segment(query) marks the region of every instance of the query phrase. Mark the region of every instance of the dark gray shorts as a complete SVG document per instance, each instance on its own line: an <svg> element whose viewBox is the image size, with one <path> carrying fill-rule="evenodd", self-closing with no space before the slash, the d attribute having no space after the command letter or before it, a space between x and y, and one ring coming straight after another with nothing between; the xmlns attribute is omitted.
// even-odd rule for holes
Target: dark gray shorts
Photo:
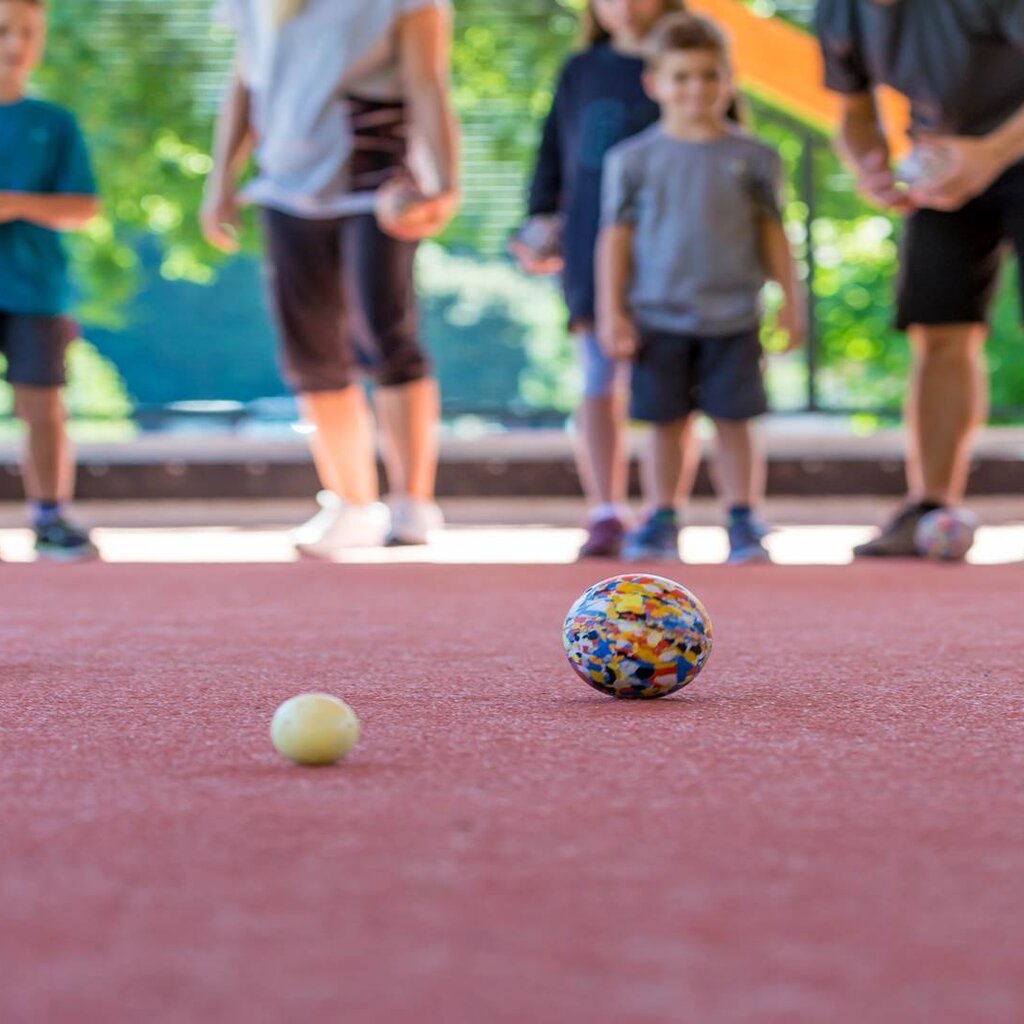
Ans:
<svg viewBox="0 0 1024 1024"><path fill-rule="evenodd" d="M1019 288L1024 303L1024 160L1007 170L987 191L955 212L918 210L907 219L902 240L897 326L986 323L1005 251L1012 246L1018 257Z"/></svg>
<svg viewBox="0 0 1024 1024"><path fill-rule="evenodd" d="M681 419L696 411L724 420L747 420L767 412L768 406L763 377L763 353L757 329L739 334L715 337L702 337L661 332L642 331L640 346L632 367L630 413L632 419L644 422L666 423Z"/></svg>
<svg viewBox="0 0 1024 1024"><path fill-rule="evenodd" d="M47 388L60 388L66 383L65 353L69 344L77 334L75 324L65 316L19 314L0 311L0 354L5 357L7 365L6 378L11 384Z"/></svg>
<svg viewBox="0 0 1024 1024"><path fill-rule="evenodd" d="M417 306L412 275L416 245L394 239L380 230L373 214L327 219L297 218L273 209L263 210L266 248L266 277L268 293L282 343L282 370L288 384L298 392L341 390L368 374L383 386L398 386L429 376L430 364L418 341Z"/></svg>

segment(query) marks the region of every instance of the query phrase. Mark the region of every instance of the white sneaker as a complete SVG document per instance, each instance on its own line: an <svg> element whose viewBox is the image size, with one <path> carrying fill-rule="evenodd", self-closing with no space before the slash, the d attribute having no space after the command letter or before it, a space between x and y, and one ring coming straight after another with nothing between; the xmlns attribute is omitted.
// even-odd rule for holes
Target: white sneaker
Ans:
<svg viewBox="0 0 1024 1024"><path fill-rule="evenodd" d="M429 542L431 533L442 529L444 525L443 513L436 503L432 502L407 498L398 498L391 503L391 527L386 540L387 546L423 545Z"/></svg>
<svg viewBox="0 0 1024 1024"><path fill-rule="evenodd" d="M386 506L379 502L361 505L347 503L331 492L323 491L316 496L321 509L315 516L291 533L292 543L299 552L306 556L329 559L342 550L349 548L382 546L388 534L390 515Z"/></svg>

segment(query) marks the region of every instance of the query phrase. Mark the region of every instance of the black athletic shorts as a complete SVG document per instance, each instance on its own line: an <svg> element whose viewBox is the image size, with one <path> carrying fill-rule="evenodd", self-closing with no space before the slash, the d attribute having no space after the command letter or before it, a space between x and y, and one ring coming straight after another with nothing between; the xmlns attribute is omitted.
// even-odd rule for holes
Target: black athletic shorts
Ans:
<svg viewBox="0 0 1024 1024"><path fill-rule="evenodd" d="M632 367L630 417L641 422L666 423L681 419L696 411L724 420L747 420L767 412L768 406L763 377L763 353L757 328L735 335L709 337L642 331L638 352Z"/></svg>
<svg viewBox="0 0 1024 1024"><path fill-rule="evenodd" d="M997 283L1002 258L1008 247L1015 249L1019 260L1019 286L1024 304L1024 164L1024 160L1009 169L984 193L955 212L920 210L911 215L905 225L902 245L897 322L899 326L986 322Z"/></svg>
<svg viewBox="0 0 1024 1024"><path fill-rule="evenodd" d="M383 386L403 385L430 375L430 363L418 341L417 308L413 278L416 244L395 239L381 231L373 214L326 219L299 218L271 209L263 210L266 248L266 277L268 292L282 344L282 370L288 384L298 392L340 390L356 382L365 372Z"/></svg>
<svg viewBox="0 0 1024 1024"><path fill-rule="evenodd" d="M4 356L7 366L6 377L10 384L47 388L60 388L66 383L65 355L68 345L78 333L75 324L67 317L56 315L32 315L0 311L0 355Z"/></svg>

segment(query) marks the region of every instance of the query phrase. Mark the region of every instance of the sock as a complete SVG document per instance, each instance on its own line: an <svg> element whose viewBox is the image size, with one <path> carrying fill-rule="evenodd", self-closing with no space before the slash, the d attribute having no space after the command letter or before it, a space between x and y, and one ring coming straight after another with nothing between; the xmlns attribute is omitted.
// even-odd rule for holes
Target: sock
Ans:
<svg viewBox="0 0 1024 1024"><path fill-rule="evenodd" d="M63 516L63 503L59 501L48 500L44 501L30 501L29 508L32 522L34 527L43 527L51 524Z"/></svg>
<svg viewBox="0 0 1024 1024"><path fill-rule="evenodd" d="M748 505L735 505L728 508L728 518L731 525L744 520L749 520L752 516L752 508Z"/></svg>
<svg viewBox="0 0 1024 1024"><path fill-rule="evenodd" d="M917 503L914 508L921 513L924 514L946 507L943 503L939 503L928 500L924 500Z"/></svg>
<svg viewBox="0 0 1024 1024"><path fill-rule="evenodd" d="M591 510L589 516L590 523L594 523L610 519L617 519L624 522L628 520L629 516L628 511L621 505L611 502L596 505Z"/></svg>

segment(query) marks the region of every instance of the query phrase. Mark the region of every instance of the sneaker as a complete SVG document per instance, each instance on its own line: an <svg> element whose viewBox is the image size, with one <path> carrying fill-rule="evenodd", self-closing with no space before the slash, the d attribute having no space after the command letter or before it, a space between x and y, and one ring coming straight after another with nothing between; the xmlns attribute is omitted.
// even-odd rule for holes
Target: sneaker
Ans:
<svg viewBox="0 0 1024 1024"><path fill-rule="evenodd" d="M98 549L91 539L88 530L75 525L61 517L35 528L35 550L38 559L65 562L83 561L96 558L99 554Z"/></svg>
<svg viewBox="0 0 1024 1024"><path fill-rule="evenodd" d="M387 535L390 517L387 507L378 501L363 506L347 503L332 493L324 491L316 496L322 509L311 519L291 533L292 542L297 551L306 556L329 559L342 550L349 548L383 546Z"/></svg>
<svg viewBox="0 0 1024 1024"><path fill-rule="evenodd" d="M853 553L855 557L920 557L915 542L916 527L928 510L916 504L902 508L881 530L878 536L855 547Z"/></svg>
<svg viewBox="0 0 1024 1024"><path fill-rule="evenodd" d="M391 525L386 540L387 546L426 545L432 533L444 528L444 515L435 502L405 498L394 500L391 506Z"/></svg>
<svg viewBox="0 0 1024 1024"><path fill-rule="evenodd" d="M680 537L680 529L675 520L652 515L637 529L626 533L623 544L622 557L629 561L659 560L681 562L679 545Z"/></svg>
<svg viewBox="0 0 1024 1024"><path fill-rule="evenodd" d="M624 523L618 517L607 517L592 521L588 527L587 537L579 550L577 558L617 558L621 555L624 537L626 532Z"/></svg>
<svg viewBox="0 0 1024 1024"><path fill-rule="evenodd" d="M750 517L731 521L727 528L729 544L729 553L726 564L736 565L771 561L771 557L763 542L763 535L759 529L760 524Z"/></svg>

